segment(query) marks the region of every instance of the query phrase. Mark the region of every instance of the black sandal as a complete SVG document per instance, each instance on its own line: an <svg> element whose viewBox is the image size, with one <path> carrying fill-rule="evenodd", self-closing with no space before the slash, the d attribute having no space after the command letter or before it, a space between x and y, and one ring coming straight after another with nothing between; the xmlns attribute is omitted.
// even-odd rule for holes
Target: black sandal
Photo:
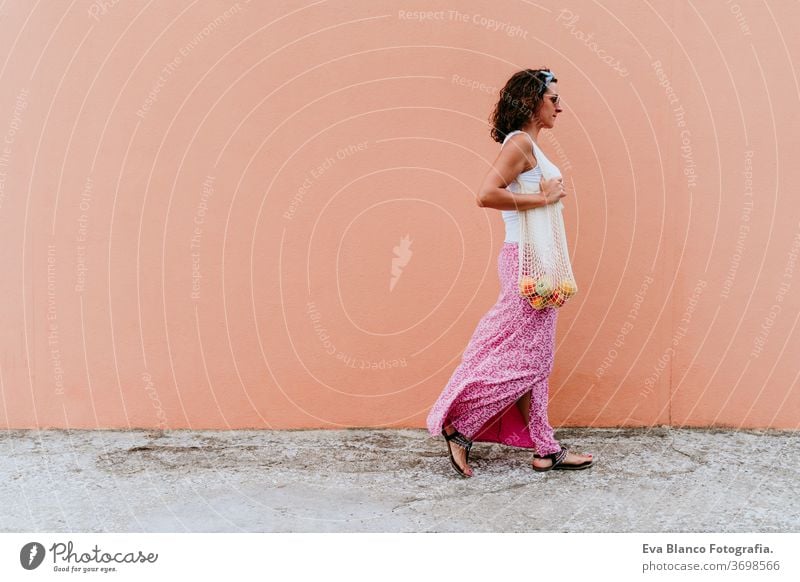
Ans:
<svg viewBox="0 0 800 582"><path fill-rule="evenodd" d="M442 432L447 444L451 464L460 476L468 478L472 477L459 467L453 456L450 441L456 441L454 442L466 450L465 461L468 465L469 457L469 453L473 443L457 430L448 435L445 429L443 427Z"/></svg>
<svg viewBox="0 0 800 582"><path fill-rule="evenodd" d="M579 470L588 468L593 465L595 460L594 458L579 464L564 464L563 462L566 458L569 450L565 447L561 447L560 451L550 454L542 456L534 453L534 458L542 459L549 458L553 462L547 467L538 467L534 465L533 466L534 471L541 472L549 471L554 469L559 470Z"/></svg>

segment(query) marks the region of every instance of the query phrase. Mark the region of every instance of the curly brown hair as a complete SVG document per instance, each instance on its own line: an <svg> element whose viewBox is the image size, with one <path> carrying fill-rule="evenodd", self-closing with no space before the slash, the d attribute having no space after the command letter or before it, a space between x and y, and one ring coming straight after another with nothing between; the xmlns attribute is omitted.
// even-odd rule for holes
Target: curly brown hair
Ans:
<svg viewBox="0 0 800 582"><path fill-rule="evenodd" d="M540 69L527 69L519 71L512 76L500 92L500 97L490 117L491 127L491 136L494 141L502 143L508 133L519 129L527 123L540 106L546 89L543 72L553 73L547 68ZM554 76L549 82L558 82Z"/></svg>

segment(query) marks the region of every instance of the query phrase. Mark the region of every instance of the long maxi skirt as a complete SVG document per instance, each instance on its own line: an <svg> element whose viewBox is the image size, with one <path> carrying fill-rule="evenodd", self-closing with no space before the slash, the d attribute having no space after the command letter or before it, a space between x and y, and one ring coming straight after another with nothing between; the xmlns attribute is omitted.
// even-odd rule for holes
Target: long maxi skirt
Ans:
<svg viewBox="0 0 800 582"><path fill-rule="evenodd" d="M441 435L442 427L451 424L472 441L495 442L517 447L534 449L541 456L561 450L547 418L549 381L553 365L557 308L534 309L519 293L517 280L518 272L518 244L505 242L498 258L498 268L501 290L498 300L479 322L458 366L428 415L427 426L431 435ZM530 407L530 424L526 426L523 416L516 403L527 392L531 392Z"/></svg>

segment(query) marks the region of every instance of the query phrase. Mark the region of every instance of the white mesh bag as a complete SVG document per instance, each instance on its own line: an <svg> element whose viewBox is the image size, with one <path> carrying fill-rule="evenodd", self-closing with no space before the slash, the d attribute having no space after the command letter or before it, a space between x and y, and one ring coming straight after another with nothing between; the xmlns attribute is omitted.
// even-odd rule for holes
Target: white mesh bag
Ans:
<svg viewBox="0 0 800 582"><path fill-rule="evenodd" d="M518 281L520 294L536 309L563 306L568 299L578 292L570 261L562 213L564 205L559 201L533 209L519 211ZM519 193L537 193L540 191L525 191L522 181L516 180Z"/></svg>

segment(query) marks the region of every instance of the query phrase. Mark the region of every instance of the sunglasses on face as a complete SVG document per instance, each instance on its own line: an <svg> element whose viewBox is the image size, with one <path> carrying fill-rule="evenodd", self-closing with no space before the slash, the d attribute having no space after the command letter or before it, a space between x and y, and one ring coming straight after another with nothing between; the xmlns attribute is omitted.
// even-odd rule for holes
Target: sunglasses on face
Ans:
<svg viewBox="0 0 800 582"><path fill-rule="evenodd" d="M556 94L546 94L543 96L549 98L554 105L558 106L560 102L560 95Z"/></svg>

